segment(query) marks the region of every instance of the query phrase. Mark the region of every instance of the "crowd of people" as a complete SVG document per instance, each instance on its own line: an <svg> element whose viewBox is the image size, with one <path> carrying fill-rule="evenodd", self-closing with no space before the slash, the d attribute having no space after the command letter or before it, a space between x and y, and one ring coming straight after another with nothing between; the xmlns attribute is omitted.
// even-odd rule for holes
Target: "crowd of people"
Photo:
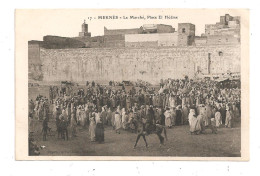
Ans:
<svg viewBox="0 0 260 176"><path fill-rule="evenodd" d="M84 128L88 128L90 137L90 141L95 141L100 143L104 142L104 128L107 126L112 126L116 133L120 135L120 130L128 130L132 132L138 132L138 123L159 124L170 128L181 125L190 125L190 132L197 134L203 133L207 126L214 127L214 132L216 132L216 128L223 126L231 128L233 119L240 118L241 111L240 102L241 93L240 88L219 86L218 82L210 80L205 80L195 81L188 79L172 80L174 79L168 79L161 83L159 89L155 86L147 85L137 87L133 86L126 87L124 85L117 89L114 85L104 86L93 83L87 85L83 88L63 87L54 86L50 87L50 100L42 96L38 96L35 101L30 100L29 105L29 116L34 119L43 120L43 126L44 130L48 130L48 120L53 117L56 122L56 126L60 137L68 139L68 136L73 137L77 137L77 128L80 124ZM43 139L46 140L46 135Z"/></svg>

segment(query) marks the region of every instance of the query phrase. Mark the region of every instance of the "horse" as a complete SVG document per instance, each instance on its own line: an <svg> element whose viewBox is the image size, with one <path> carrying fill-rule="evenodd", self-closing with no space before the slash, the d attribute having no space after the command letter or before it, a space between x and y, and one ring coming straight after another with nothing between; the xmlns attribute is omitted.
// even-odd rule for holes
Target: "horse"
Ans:
<svg viewBox="0 0 260 176"><path fill-rule="evenodd" d="M148 144L145 137L147 134L147 136L151 134L156 134L159 138L160 142L160 146L163 145L164 145L164 137L161 135L163 131L164 133L164 135L167 142L168 138L167 140L167 134L165 126L162 125L158 123L154 124L143 119L143 121L142 122L138 122L138 128L140 129L138 133L134 147L135 149L136 147L138 142L141 136L142 136L145 142L146 146L146 148L148 148Z"/></svg>

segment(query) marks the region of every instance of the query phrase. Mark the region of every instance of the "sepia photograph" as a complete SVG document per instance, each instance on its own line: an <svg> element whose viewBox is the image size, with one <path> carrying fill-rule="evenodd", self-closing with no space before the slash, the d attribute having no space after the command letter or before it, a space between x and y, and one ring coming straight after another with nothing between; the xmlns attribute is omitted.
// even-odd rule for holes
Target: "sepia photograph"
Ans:
<svg viewBox="0 0 260 176"><path fill-rule="evenodd" d="M116 9L40 10L22 10L16 10L16 35L16 160L23 160L244 160L249 160L249 11L244 9Z"/></svg>

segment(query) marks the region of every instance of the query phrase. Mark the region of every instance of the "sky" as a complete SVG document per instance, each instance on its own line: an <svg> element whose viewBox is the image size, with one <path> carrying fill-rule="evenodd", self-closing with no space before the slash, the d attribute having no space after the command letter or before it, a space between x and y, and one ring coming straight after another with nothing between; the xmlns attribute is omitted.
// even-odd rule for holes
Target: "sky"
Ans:
<svg viewBox="0 0 260 176"><path fill-rule="evenodd" d="M233 16L240 16L241 11L224 9L174 9L108 9L104 10L76 9L42 10L16 10L16 26L22 26L22 28L16 29L16 35L22 35L24 40L42 40L44 35L52 35L66 37L77 37L81 30L81 26L85 19L92 36L104 35L104 26L109 29L119 29L138 28L144 24L165 24L172 25L177 31L178 23L191 23L196 25L196 35L200 35L205 32L205 24L214 24L219 21L219 18L227 13ZM147 18L147 16L155 16L157 19L129 19L130 15L136 17L143 16ZM110 16L112 15L120 17L122 19L96 19L100 16ZM170 19L165 19L165 16L172 16L178 18ZM160 14L164 19L158 19L158 18ZM123 19L125 15L128 19Z"/></svg>

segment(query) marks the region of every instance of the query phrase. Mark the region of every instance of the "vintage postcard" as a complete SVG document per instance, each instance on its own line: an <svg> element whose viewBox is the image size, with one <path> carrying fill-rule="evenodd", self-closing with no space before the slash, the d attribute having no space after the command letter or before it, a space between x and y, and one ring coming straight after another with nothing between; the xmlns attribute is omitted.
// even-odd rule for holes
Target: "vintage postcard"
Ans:
<svg viewBox="0 0 260 176"><path fill-rule="evenodd" d="M19 9L15 11L16 73L16 160L204 160L249 161L249 155L249 10L245 9L51 9Z"/></svg>

